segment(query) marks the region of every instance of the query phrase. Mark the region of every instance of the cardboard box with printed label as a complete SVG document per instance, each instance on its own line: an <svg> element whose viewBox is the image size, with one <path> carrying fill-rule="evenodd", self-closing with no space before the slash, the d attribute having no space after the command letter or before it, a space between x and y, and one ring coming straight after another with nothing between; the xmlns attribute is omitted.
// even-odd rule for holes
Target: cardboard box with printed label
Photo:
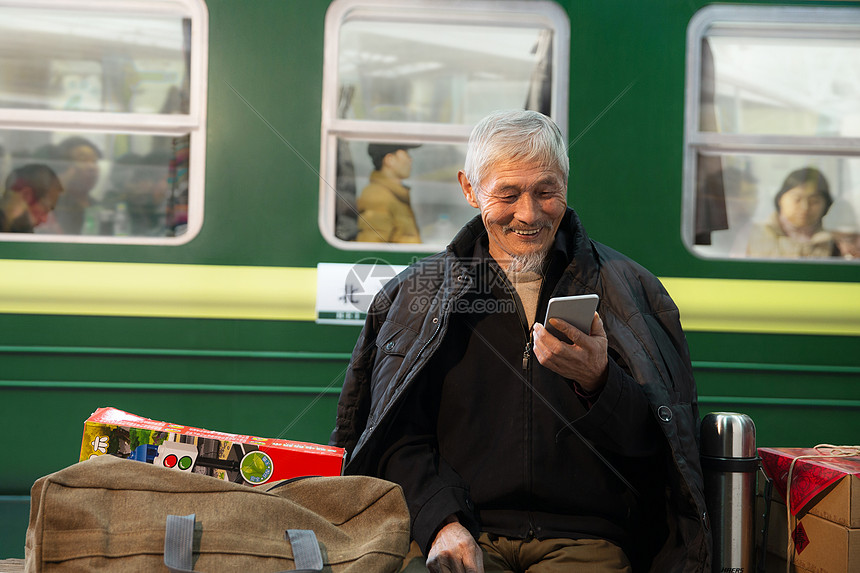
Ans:
<svg viewBox="0 0 860 573"><path fill-rule="evenodd" d="M96 456L108 454L182 471L205 474L225 480L255 486L272 481L304 476L332 476L341 475L346 452L341 448L295 441L231 434L152 420L109 407L97 409L85 422L80 457L80 461Z"/></svg>
<svg viewBox="0 0 860 573"><path fill-rule="evenodd" d="M798 518L792 517L791 523L792 541L792 562L799 569L803 569L818 573L846 573L860 570L860 529L851 528L829 521L807 512ZM788 555L788 526L786 506L773 499L771 504L767 545L767 562L778 561L784 565ZM763 515L763 498L757 497L757 515ZM772 569L769 562L767 569Z"/></svg>

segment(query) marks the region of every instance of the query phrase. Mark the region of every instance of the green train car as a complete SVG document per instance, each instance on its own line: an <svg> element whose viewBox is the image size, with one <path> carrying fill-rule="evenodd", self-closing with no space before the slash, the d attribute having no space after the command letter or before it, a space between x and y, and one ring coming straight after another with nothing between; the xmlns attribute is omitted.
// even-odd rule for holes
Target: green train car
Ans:
<svg viewBox="0 0 860 573"><path fill-rule="evenodd" d="M632 257L661 278L680 308L698 383L700 412L735 411L753 417L760 447L858 443L860 422L860 1L709 3L703 0L412 1L408 0L0 0L0 176L14 187L32 165L50 167L66 191L40 201L41 217L4 214L0 243L0 431L7 443L0 471L0 557L21 557L33 480L78 461L84 420L99 407L112 406L141 416L232 433L325 443L333 426L336 401L367 300L399 266L443 248L458 227L476 214L463 200L456 183L471 125L492 109L526 107L553 116L570 142L570 200L592 237ZM355 204L373 169L373 144L409 145L411 194L420 243L375 242L361 239ZM828 182L826 216L796 251L760 251L748 237L774 216L787 175L810 167ZM3 208L22 192L4 187Z"/></svg>

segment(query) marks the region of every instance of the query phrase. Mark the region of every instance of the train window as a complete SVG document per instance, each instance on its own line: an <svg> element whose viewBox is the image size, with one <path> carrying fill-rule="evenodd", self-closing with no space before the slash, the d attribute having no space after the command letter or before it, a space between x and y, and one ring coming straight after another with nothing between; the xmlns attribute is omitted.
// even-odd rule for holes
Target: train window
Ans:
<svg viewBox="0 0 860 573"><path fill-rule="evenodd" d="M860 15L858 9L769 6L708 6L695 15L688 28L683 227L684 241L693 252L703 257L831 261L860 260Z"/></svg>
<svg viewBox="0 0 860 573"><path fill-rule="evenodd" d="M320 186L320 230L330 243L344 249L367 249L371 242L374 250L435 251L447 244L460 227L477 213L464 200L455 174L462 167L470 128L487 113L502 108L536 109L552 117L565 130L567 122L567 59L569 23L563 11L554 3L440 2L396 2L376 0L336 0L327 13L323 102L322 179Z"/></svg>
<svg viewBox="0 0 860 573"><path fill-rule="evenodd" d="M181 244L193 238L202 223L205 123L207 14L203 0L161 0L149 3L0 0L0 181L4 185L0 240L59 242Z"/></svg>

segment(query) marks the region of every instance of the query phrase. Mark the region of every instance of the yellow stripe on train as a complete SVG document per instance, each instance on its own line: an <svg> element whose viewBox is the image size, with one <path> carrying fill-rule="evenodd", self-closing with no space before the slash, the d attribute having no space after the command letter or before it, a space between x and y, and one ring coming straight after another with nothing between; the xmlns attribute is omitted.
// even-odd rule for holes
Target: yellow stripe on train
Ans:
<svg viewBox="0 0 860 573"><path fill-rule="evenodd" d="M315 268L229 266L173 264L1 260L0 266L0 313L41 314L314 321L317 272ZM680 309L684 328L693 331L782 333L860 336L860 283L687 278L662 278L663 282Z"/></svg>

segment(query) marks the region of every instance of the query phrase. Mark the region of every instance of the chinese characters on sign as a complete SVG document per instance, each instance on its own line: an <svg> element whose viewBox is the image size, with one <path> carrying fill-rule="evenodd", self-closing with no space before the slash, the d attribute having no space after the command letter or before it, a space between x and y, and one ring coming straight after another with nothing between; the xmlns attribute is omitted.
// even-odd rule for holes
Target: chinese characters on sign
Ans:
<svg viewBox="0 0 860 573"><path fill-rule="evenodd" d="M407 267L391 265L379 259L366 259L354 264L332 263L319 263L317 269L317 281L316 322L323 324L342 324L359 325L363 324L370 304L376 294L386 282Z"/></svg>

